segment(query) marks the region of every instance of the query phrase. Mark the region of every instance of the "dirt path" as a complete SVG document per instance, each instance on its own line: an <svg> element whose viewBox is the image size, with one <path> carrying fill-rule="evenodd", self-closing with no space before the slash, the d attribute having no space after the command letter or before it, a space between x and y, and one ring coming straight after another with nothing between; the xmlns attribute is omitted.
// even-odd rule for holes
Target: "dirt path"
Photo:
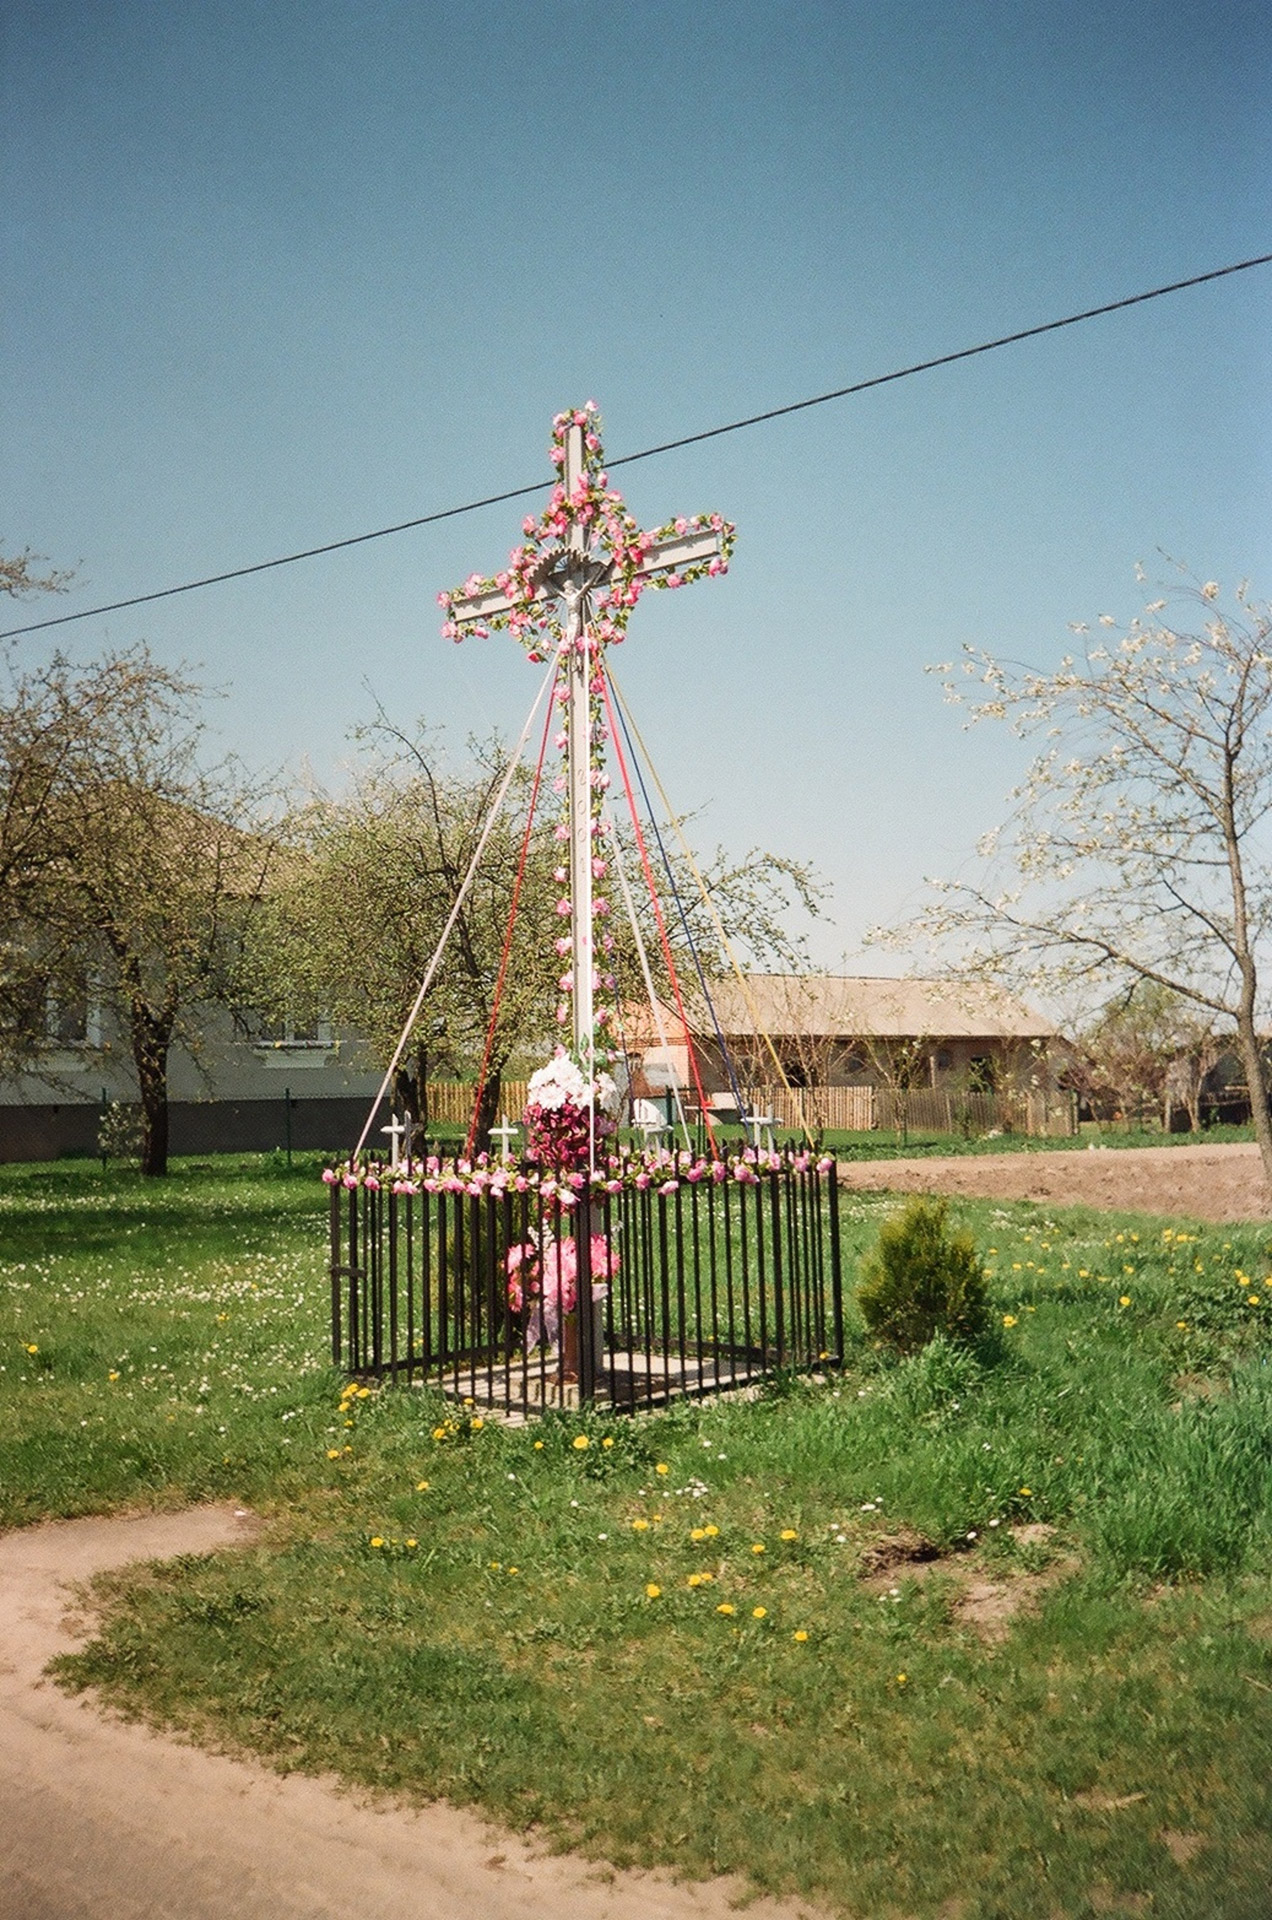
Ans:
<svg viewBox="0 0 1272 1920"><path fill-rule="evenodd" d="M259 1766L219 1757L105 1715L90 1699L71 1699L40 1675L48 1659L78 1643L64 1584L131 1560L210 1551L242 1541L252 1528L252 1517L230 1508L207 1507L174 1514L51 1523L0 1535L0 1913L8 1920L334 1920L631 1920L725 1920L745 1890L734 1881L678 1885L659 1875L609 1871L578 1859L535 1855L520 1839L444 1804L415 1811L362 1805L326 1781L276 1775ZM802 1904L761 1900L745 1909L752 1920L796 1920L810 1911Z"/></svg>
<svg viewBox="0 0 1272 1920"><path fill-rule="evenodd" d="M1271 1213L1256 1145L1242 1143L1135 1149L1064 1150L842 1163L839 1170L840 1187L861 1191L885 1189L1040 1201L1190 1217L1218 1223L1268 1219Z"/></svg>

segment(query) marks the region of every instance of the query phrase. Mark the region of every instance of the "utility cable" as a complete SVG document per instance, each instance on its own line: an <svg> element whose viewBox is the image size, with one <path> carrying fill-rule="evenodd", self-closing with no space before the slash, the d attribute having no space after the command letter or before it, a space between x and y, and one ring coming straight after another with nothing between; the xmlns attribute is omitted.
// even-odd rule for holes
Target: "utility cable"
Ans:
<svg viewBox="0 0 1272 1920"><path fill-rule="evenodd" d="M553 705L550 700L545 713L544 727L528 802L526 821L509 909L506 928L492 1001L491 1011L477 1083L472 1117L466 1141L464 1157L471 1161L477 1133L482 1100L485 1094L486 1076L493 1047L506 979L521 892L529 856L544 762L553 715ZM560 669L560 659L558 655L558 676Z"/></svg>
<svg viewBox="0 0 1272 1920"><path fill-rule="evenodd" d="M506 768L501 784L484 822L468 868L454 901L441 935L385 1073L350 1161L351 1167L355 1167L401 1059L465 900L475 878L489 837L508 792L543 698L557 677L560 662L554 657L543 680Z"/></svg>
<svg viewBox="0 0 1272 1920"><path fill-rule="evenodd" d="M940 355L809 397L606 461L611 470L816 407L995 350L1271 263L1271 253L1257 256ZM0 631L1 641L150 603L307 560L535 494L556 481L556 476L358 535L345 537L292 553L109 603Z"/></svg>
<svg viewBox="0 0 1272 1920"><path fill-rule="evenodd" d="M656 840L704 1001L719 1048L731 1090L739 1110L739 1117L745 1123L748 1103L744 1102L731 1054L720 1025L697 946L694 940L687 913L645 784L644 774L628 729L626 716L620 703L618 712L630 759L635 770L649 820Z"/></svg>
<svg viewBox="0 0 1272 1920"><path fill-rule="evenodd" d="M626 731L629 725L652 778L667 817L677 837L684 857L693 875L705 907L713 923L722 948L732 968L755 1030L765 1043L784 1090L789 1094L794 1092L771 1036L765 1027L719 915L683 830L681 822L671 805L655 766L615 674L610 668L608 674ZM801 1124L806 1135L812 1140L800 1101Z"/></svg>

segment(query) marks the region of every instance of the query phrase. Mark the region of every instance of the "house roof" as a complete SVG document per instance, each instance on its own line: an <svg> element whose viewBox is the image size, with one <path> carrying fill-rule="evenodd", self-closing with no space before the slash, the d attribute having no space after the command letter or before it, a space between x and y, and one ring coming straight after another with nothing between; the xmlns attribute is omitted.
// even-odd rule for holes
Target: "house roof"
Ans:
<svg viewBox="0 0 1272 1920"><path fill-rule="evenodd" d="M717 1019L724 1035L753 1035L758 1029L774 1037L796 1035L812 1038L963 1038L1016 1040L1050 1039L1057 1033L1054 1025L1001 989L985 983L923 978L894 979L862 976L747 974L745 994L737 979L712 984L711 995ZM711 1022L698 994L686 1002L690 1020L700 1030L711 1033ZM669 1039L677 1038L680 1026L673 1010L664 1008L664 1023ZM630 1022L642 1032L653 1024L647 1010Z"/></svg>

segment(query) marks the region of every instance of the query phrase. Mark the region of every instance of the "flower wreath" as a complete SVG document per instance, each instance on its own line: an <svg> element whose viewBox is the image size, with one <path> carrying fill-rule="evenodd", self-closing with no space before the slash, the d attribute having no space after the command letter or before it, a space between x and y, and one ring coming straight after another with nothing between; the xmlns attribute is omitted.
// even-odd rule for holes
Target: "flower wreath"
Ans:
<svg viewBox="0 0 1272 1920"><path fill-rule="evenodd" d="M572 526L582 524L588 547L600 537L613 559L611 579L593 594L596 613L588 625L594 648L621 641L632 610L647 587L676 589L703 576L726 573L735 542L735 527L718 514L677 517L652 531L642 531L604 471L600 416L594 401L581 408L560 413L554 418L550 460L559 471L565 464L567 430L576 425L584 431L584 466L570 495L559 479L541 516L524 519L525 543L511 552L507 569L491 577L472 574L460 589L441 592L437 599L448 614L455 598L497 591L509 598L512 607L471 630L480 638L495 630L510 630L533 662L543 661L565 638L558 600L537 597L540 581L566 547ZM693 567L652 578L638 577L649 547L664 539L710 529L721 535L721 554ZM443 636L459 642L464 633L450 617L442 627Z"/></svg>

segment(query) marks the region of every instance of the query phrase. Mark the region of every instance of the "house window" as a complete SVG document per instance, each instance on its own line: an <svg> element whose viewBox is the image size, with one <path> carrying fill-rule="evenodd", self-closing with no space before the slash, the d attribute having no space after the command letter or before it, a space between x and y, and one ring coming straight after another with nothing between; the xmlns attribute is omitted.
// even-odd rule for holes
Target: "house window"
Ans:
<svg viewBox="0 0 1272 1920"><path fill-rule="evenodd" d="M265 1017L252 1009L238 1009L234 1015L234 1023L241 1036L258 1049L269 1051L330 1051L334 1045L331 1020L320 1018L305 1020L297 1019L289 1012L279 1017Z"/></svg>

